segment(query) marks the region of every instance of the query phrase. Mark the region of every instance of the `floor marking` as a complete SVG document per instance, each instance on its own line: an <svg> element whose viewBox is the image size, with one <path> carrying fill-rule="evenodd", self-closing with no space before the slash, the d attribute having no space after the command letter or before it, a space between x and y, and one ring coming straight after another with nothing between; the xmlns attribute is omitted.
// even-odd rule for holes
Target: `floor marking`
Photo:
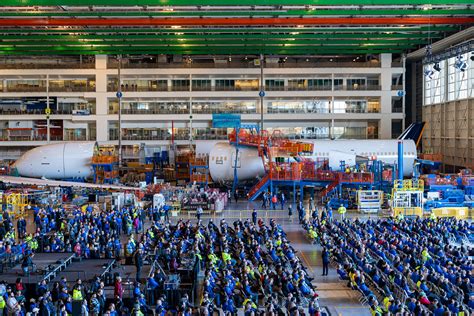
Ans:
<svg viewBox="0 0 474 316"><path fill-rule="evenodd" d="M309 262L303 252L304 251L300 251L302 257L307 266L310 270L313 275L314 273L314 271L312 267L309 263Z"/></svg>

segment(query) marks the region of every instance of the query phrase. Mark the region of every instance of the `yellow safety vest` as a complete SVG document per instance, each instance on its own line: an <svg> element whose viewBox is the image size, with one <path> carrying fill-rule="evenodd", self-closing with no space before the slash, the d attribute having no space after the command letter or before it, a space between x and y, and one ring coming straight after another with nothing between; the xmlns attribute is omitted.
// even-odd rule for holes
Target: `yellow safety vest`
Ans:
<svg viewBox="0 0 474 316"><path fill-rule="evenodd" d="M432 220L436 220L436 216L433 211L432 213L431 211L430 218Z"/></svg>
<svg viewBox="0 0 474 316"><path fill-rule="evenodd" d="M82 293L80 290L76 289L74 289L73 292L73 300L80 301L82 301L83 300Z"/></svg>
<svg viewBox="0 0 474 316"><path fill-rule="evenodd" d="M340 206L342 207L339 207L338 212L340 214L345 214L347 210L346 209L344 206Z"/></svg>
<svg viewBox="0 0 474 316"><path fill-rule="evenodd" d="M210 254L209 253L208 258L212 263L212 264L216 264L215 263L218 259L216 255L214 254Z"/></svg>
<svg viewBox="0 0 474 316"><path fill-rule="evenodd" d="M430 257L430 256L428 252L429 251L423 250L422 253L422 258L423 262L426 262Z"/></svg>
<svg viewBox="0 0 474 316"><path fill-rule="evenodd" d="M384 307L385 307L385 311L389 312L388 311L390 306L391 305L389 297L385 297L383 301Z"/></svg>
<svg viewBox="0 0 474 316"><path fill-rule="evenodd" d="M0 309L4 309L6 307L6 303L4 297L2 296L0 296Z"/></svg>
<svg viewBox="0 0 474 316"><path fill-rule="evenodd" d="M255 309L257 308L256 304L251 300L250 299L246 299L245 301L244 299L243 306L245 307L247 303L251 303L251 307Z"/></svg>
<svg viewBox="0 0 474 316"><path fill-rule="evenodd" d="M374 309L371 309L371 312L372 316L382 315L383 314L383 310L378 306Z"/></svg>
<svg viewBox="0 0 474 316"><path fill-rule="evenodd" d="M231 260L231 257L228 253L224 252L222 254L222 258L225 263L226 263Z"/></svg>

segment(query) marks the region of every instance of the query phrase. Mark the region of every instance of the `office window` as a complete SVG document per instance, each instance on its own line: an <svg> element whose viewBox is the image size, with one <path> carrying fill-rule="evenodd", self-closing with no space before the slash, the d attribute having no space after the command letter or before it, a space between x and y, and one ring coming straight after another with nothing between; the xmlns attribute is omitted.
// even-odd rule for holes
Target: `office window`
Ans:
<svg viewBox="0 0 474 316"><path fill-rule="evenodd" d="M285 83L283 79L268 79L266 80L265 81L265 89L269 91L280 91L284 90L284 83Z"/></svg>
<svg viewBox="0 0 474 316"><path fill-rule="evenodd" d="M192 90L195 91L211 91L211 80L209 79L193 79L192 82Z"/></svg>
<svg viewBox="0 0 474 316"><path fill-rule="evenodd" d="M308 83L306 79L292 79L288 80L288 90L297 90L295 91L303 90L307 90L308 86Z"/></svg>
<svg viewBox="0 0 474 316"><path fill-rule="evenodd" d="M172 82L172 91L189 91L190 81L185 79L173 79Z"/></svg>
<svg viewBox="0 0 474 316"><path fill-rule="evenodd" d="M311 90L331 90L332 88L332 80L330 79L312 79L308 80L308 89Z"/></svg>
<svg viewBox="0 0 474 316"><path fill-rule="evenodd" d="M235 80L221 79L216 79L215 82L215 90L218 91L231 91L235 90Z"/></svg>
<svg viewBox="0 0 474 316"><path fill-rule="evenodd" d="M340 78L338 79L334 79L334 90L343 90L344 84L344 80Z"/></svg>
<svg viewBox="0 0 474 316"><path fill-rule="evenodd" d="M335 100L334 103L334 113L366 113L367 111L367 101L365 100Z"/></svg>
<svg viewBox="0 0 474 316"><path fill-rule="evenodd" d="M433 72L428 76L424 75L425 87L424 104L426 105L438 103L446 101L446 90L445 92L446 79L445 75L446 71L446 61L442 61L438 63L440 68L440 72L432 68L432 65L424 65L424 73L428 73L426 72L431 71ZM448 90L449 92L449 85Z"/></svg>
<svg viewBox="0 0 474 316"><path fill-rule="evenodd" d="M455 66L458 57L453 57L448 59L448 101L463 99L467 98L468 94L467 88L467 84L469 72L469 67L463 71L459 70ZM469 61L469 54L463 54L461 61L468 63Z"/></svg>
<svg viewBox="0 0 474 316"><path fill-rule="evenodd" d="M366 89L366 79L364 78L351 78L347 79L347 89L350 90L359 90Z"/></svg>

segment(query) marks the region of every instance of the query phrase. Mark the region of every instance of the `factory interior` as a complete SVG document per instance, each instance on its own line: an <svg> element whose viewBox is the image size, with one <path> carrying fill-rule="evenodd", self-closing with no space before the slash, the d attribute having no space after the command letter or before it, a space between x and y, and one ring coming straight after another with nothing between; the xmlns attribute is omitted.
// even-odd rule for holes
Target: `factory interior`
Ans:
<svg viewBox="0 0 474 316"><path fill-rule="evenodd" d="M472 1L460 0L285 0L242 1L190 0L1 0L0 5L0 311L0 316L242 315L247 316L474 315L474 223L474 14Z"/></svg>

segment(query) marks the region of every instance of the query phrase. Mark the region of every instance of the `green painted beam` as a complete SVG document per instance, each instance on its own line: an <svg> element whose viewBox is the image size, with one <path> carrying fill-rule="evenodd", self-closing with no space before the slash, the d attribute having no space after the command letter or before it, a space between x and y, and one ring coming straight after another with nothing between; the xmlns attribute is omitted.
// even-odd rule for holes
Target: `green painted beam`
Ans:
<svg viewBox="0 0 474 316"><path fill-rule="evenodd" d="M46 33L51 34L59 33L94 33L110 33L115 32L126 33L154 33L158 32L163 33L177 32L184 33L269 33L305 32L320 33L332 33L337 32L341 33L368 32L407 32L405 33L416 32L432 33L441 32L450 32L459 30L459 28L450 26L441 26L389 27L385 26L381 27L352 27L321 28L309 27L300 28L296 27L289 28L285 27L271 28L247 28L243 29L229 28L182 28L178 29L166 28L93 28L55 29L50 28L46 29L17 29L0 29L0 32L5 34L14 33L24 34L29 33Z"/></svg>
<svg viewBox="0 0 474 316"><path fill-rule="evenodd" d="M2 0L1 5L4 6L92 6L131 6L135 5L142 6L233 6L237 5L244 6L258 6L269 5L274 6L283 5L287 6L296 5L319 5L323 6L342 5L431 5L473 4L471 0L358 0L356 3L352 0L259 0L242 0L237 3L230 0Z"/></svg>
<svg viewBox="0 0 474 316"><path fill-rule="evenodd" d="M251 41L241 41L237 42L231 41L210 41L202 40L189 42L185 41L140 41L134 42L120 41L94 41L90 42L74 41L64 41L56 42L52 41L40 42L0 42L0 46L11 46L15 47L24 46L36 46L40 45L49 46L60 46L75 45L88 46L95 45L118 46L160 45L164 46L175 45L234 45L239 46L246 45L250 46L271 45L289 45L287 46L304 45L312 46L319 45L335 46L348 45L373 45L396 46L411 47L428 43L428 41L418 41L406 42L394 41L390 42L382 41L360 41L356 42L348 41L269 41L264 42L255 40Z"/></svg>
<svg viewBox="0 0 474 316"><path fill-rule="evenodd" d="M213 49L218 48L235 49L233 50L244 49L257 51L262 48L269 47L269 48L276 47L303 48L322 48L322 47L343 49L348 48L364 48L368 47L375 48L385 48L383 49L393 48L406 49L415 46L401 43L381 44L363 43L359 44L345 43L338 44L324 43L293 43L289 44L280 42L277 43L260 41L252 44L244 43L226 43L204 42L188 44L179 43L179 44L162 43L158 44L150 43L138 45L132 45L125 42L121 43L107 44L106 43L94 44L78 43L62 45L43 45L39 44L31 45L0 45L0 48L5 50L28 49L36 47L40 47L51 50L61 50L67 47L75 47L83 49L93 49L99 47L122 49L149 48L150 50L157 49L161 49L174 48L178 49L193 48L208 48Z"/></svg>
<svg viewBox="0 0 474 316"><path fill-rule="evenodd" d="M307 39L311 40L320 39L328 40L341 39L350 39L354 41L378 39L383 40L409 40L424 39L428 38L428 34L337 34L201 34L178 34L145 35L127 35L123 34L119 35L100 35L96 34L76 35L1 35L0 41L27 40L81 40L145 40L167 40L171 39L176 40L222 39L244 40L257 39L264 40L271 39L291 40L300 39ZM437 38L442 37L439 35L435 36L431 35L430 38Z"/></svg>
<svg viewBox="0 0 474 316"><path fill-rule="evenodd" d="M109 40L90 40L86 41L74 40L62 40L58 41L48 40L34 40L12 41L4 40L0 41L0 46L11 46L26 45L30 46L41 45L112 45L126 45L130 46L139 45L154 45L158 44L163 45L192 44L209 44L230 45L234 44L239 45L259 45L264 44L315 45L323 44L334 45L349 45L372 44L397 45L402 45L411 46L425 43L429 40L413 40L409 41L387 40L378 40L372 39L368 40L364 39L350 40L339 40L335 39L327 40L315 40L311 39L303 40L276 40L268 39L264 41L256 39L242 40L224 40L199 38L201 39L176 39L158 40L154 39L146 40L131 40L125 39L113 41Z"/></svg>
<svg viewBox="0 0 474 316"><path fill-rule="evenodd" d="M263 49L258 52L251 50L243 50L235 51L226 49L222 50L199 49L175 50L172 49L162 50L136 49L124 51L123 49L118 50L112 49L91 49L85 50L71 49L59 51L44 50L38 47L38 49L18 50L0 50L0 55L91 55L104 54L108 55L123 54L135 55L136 54L171 54L194 55L227 55L231 54L248 55L262 54L269 55L318 55L341 54L341 50L339 49L307 50L297 50L285 48L275 49ZM388 52L395 53L402 53L404 50L396 50L390 49L386 50L378 49L359 49L357 50L346 50L342 53L350 55L377 54Z"/></svg>
<svg viewBox="0 0 474 316"><path fill-rule="evenodd" d="M473 15L474 10L468 9L433 9L429 10L417 9L357 9L325 10L266 10L244 11L231 10L225 11L208 11L204 10L196 11L160 11L156 12L148 11L128 11L114 12L108 11L104 12L92 11L82 12L82 11L40 12L33 11L27 12L16 11L0 12L0 17L72 17L76 16L81 17L127 17L134 16L157 17L187 17L192 16L213 17L217 16L222 17L232 16L234 17L253 16L264 17L269 16L273 17L280 16L390 16L395 15L399 16L414 15L430 15L434 16L443 15Z"/></svg>

